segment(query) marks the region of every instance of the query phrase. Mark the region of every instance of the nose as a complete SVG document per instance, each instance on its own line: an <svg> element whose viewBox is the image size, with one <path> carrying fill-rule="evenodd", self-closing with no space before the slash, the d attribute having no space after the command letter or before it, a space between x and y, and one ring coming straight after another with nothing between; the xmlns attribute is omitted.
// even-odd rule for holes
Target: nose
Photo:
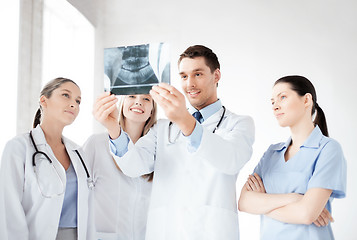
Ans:
<svg viewBox="0 0 357 240"><path fill-rule="evenodd" d="M280 108L279 104L276 102L272 105L272 110L275 111L279 110Z"/></svg>
<svg viewBox="0 0 357 240"><path fill-rule="evenodd" d="M194 77L192 77L188 76L187 81L187 86L190 87L195 87L196 85L196 81Z"/></svg>
<svg viewBox="0 0 357 240"><path fill-rule="evenodd" d="M135 103L135 105L143 106L142 105L141 100L139 99L137 99Z"/></svg>

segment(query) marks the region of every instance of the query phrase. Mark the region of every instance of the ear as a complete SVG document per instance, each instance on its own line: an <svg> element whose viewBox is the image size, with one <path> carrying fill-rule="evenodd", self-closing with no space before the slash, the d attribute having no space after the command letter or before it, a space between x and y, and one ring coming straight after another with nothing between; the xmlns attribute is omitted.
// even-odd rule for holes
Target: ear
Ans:
<svg viewBox="0 0 357 240"><path fill-rule="evenodd" d="M313 105L312 95L310 93L306 93L304 97L304 101L305 107L312 107Z"/></svg>
<svg viewBox="0 0 357 240"><path fill-rule="evenodd" d="M42 95L39 100L39 102L42 107L43 108L47 106L47 98L43 95Z"/></svg>
<svg viewBox="0 0 357 240"><path fill-rule="evenodd" d="M214 72L215 80L216 85L219 81L221 77L221 74L220 69L217 68Z"/></svg>

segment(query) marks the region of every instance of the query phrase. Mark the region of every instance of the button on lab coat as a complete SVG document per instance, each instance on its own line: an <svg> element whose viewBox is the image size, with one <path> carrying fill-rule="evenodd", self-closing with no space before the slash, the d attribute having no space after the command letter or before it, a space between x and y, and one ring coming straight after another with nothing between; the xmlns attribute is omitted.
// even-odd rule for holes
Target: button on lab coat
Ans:
<svg viewBox="0 0 357 240"><path fill-rule="evenodd" d="M50 198L46 198L42 196L37 184L36 177L32 163L32 156L35 150L28 133L16 137L9 141L4 149L1 162L0 179L0 239L17 239L46 240L55 239L57 234L64 196L64 194ZM64 137L62 138L76 173L78 180L78 224L78 240L92 239L92 227L88 226L91 222L91 218L88 214L89 206L89 190L87 184L87 176L78 156L75 152L78 146ZM66 183L66 175L65 170L55 157L50 147L47 143L41 128L38 125L32 132L33 137L39 151L45 152L53 162L64 184Z"/></svg>
<svg viewBox="0 0 357 240"><path fill-rule="evenodd" d="M121 171L117 167L111 155L108 144L109 140L108 133L92 135L86 142L83 148L89 165L92 170L92 174L95 185L93 193L94 199L93 205L95 210L95 226L97 233L97 238L105 240L119 239L132 240L144 240L145 236L147 216L152 186L152 182L148 182L146 178L139 177L133 178L128 177Z"/></svg>
<svg viewBox="0 0 357 240"><path fill-rule="evenodd" d="M222 115L223 109L221 109L203 122L203 132L200 147L193 153L188 152L187 141L174 123L169 127L169 120L161 120L143 137L122 157L114 156L117 163L125 174L132 177L136 177L155 170L151 201L149 210L146 240L172 240L179 239L202 240L216 239L235 240L239 239L239 231L236 194L236 182L239 171L250 158L252 153L252 145L254 141L254 122L249 116L239 116L232 113L227 110L224 118L220 126L215 133L212 133ZM168 141L169 135L171 140L172 144Z"/></svg>

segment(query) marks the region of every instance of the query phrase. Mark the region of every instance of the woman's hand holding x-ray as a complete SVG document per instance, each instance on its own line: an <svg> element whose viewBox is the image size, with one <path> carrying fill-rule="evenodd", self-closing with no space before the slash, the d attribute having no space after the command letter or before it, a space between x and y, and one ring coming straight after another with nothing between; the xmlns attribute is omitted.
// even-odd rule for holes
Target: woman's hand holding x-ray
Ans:
<svg viewBox="0 0 357 240"><path fill-rule="evenodd" d="M101 123L104 127L106 127L111 138L114 139L118 138L120 134L119 115L118 109L116 104L118 100L115 95L109 93L111 92L106 92L97 97L97 98L93 106L93 114L96 120Z"/></svg>
<svg viewBox="0 0 357 240"><path fill-rule="evenodd" d="M183 134L187 136L191 134L195 126L196 121L188 111L186 107L186 104L184 95L171 85L164 83L160 83L160 84L152 87L150 93L153 98L163 109L165 113L169 120L177 124L181 130Z"/></svg>
<svg viewBox="0 0 357 240"><path fill-rule="evenodd" d="M254 191L264 193L266 193L266 191L262 180L258 174L256 173L252 174L254 175L249 175L249 176L246 182L245 186L248 191ZM319 227L328 225L329 222L333 222L334 221L329 211L328 211L325 207L319 216L313 223L317 226Z"/></svg>

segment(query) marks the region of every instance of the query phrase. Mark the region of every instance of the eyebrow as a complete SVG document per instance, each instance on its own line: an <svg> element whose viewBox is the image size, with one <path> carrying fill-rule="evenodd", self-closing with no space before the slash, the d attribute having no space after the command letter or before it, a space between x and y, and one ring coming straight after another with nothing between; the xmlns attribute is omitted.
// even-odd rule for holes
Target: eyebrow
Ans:
<svg viewBox="0 0 357 240"><path fill-rule="evenodd" d="M284 90L282 93L281 91L278 95L277 93L277 97L278 97L282 94L286 92ZM271 101L274 101L273 97L272 99L271 97Z"/></svg>
<svg viewBox="0 0 357 240"><path fill-rule="evenodd" d="M72 93L70 90L66 89L62 89L61 91L66 91L64 92ZM81 99L81 96L77 96L77 98Z"/></svg>
<svg viewBox="0 0 357 240"><path fill-rule="evenodd" d="M198 68L196 69L195 69L191 72L197 72L204 71L204 69ZM180 72L179 75L187 74L185 72Z"/></svg>

